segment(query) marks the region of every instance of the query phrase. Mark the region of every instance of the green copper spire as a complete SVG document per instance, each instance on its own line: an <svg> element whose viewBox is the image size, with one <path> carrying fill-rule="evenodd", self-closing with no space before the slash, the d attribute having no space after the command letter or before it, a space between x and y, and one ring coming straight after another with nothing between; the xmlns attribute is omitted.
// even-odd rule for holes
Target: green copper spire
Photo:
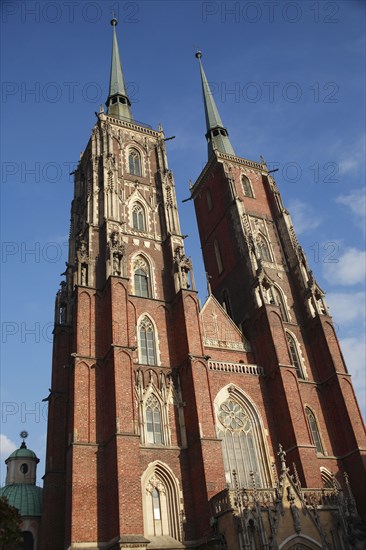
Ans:
<svg viewBox="0 0 366 550"><path fill-rule="evenodd" d="M117 116L128 120L132 120L132 116L130 108L131 104L126 91L119 51L116 32L117 19L113 17L111 24L113 27L113 36L112 55L110 75L109 95L106 104L108 109L107 112L110 115Z"/></svg>
<svg viewBox="0 0 366 550"><path fill-rule="evenodd" d="M202 84L207 130L206 137L208 144L208 156L210 157L213 151L216 150L231 155L235 155L235 153L229 139L227 130L224 126L218 111L201 62L202 53L198 50L195 56L199 60Z"/></svg>

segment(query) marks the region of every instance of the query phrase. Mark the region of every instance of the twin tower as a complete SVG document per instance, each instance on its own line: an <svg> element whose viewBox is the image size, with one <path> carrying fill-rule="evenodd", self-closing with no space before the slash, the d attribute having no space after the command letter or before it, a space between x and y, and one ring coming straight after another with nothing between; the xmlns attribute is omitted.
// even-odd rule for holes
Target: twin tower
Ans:
<svg viewBox="0 0 366 550"><path fill-rule="evenodd" d="M76 169L66 276L56 296L53 360L40 549L44 550L85 549L285 549L348 549L363 535L360 514L365 513L365 470L361 459L366 437L359 408L322 291L313 276L275 182L264 163L237 157L214 101L198 53L207 127L208 161L190 192L195 207L206 271L210 277L211 292L202 309L197 298L191 261L186 255L180 227L173 173L168 167L164 134L134 120L122 70L116 32L117 21L113 18L113 46L107 113L101 108L87 146Z"/></svg>

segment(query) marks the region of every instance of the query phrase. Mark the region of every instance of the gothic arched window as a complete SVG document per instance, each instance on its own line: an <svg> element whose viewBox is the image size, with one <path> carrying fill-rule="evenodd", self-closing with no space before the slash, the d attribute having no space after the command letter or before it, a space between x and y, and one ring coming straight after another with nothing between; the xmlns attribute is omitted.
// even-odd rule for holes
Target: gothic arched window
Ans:
<svg viewBox="0 0 366 550"><path fill-rule="evenodd" d="M319 430L317 422L314 414L312 410L308 407L306 407L305 410L307 419L311 433L313 444L315 445L317 453L319 453L324 454L324 450Z"/></svg>
<svg viewBox="0 0 366 550"><path fill-rule="evenodd" d="M269 246L265 238L261 236L260 236L257 242L258 249L260 257L263 261L271 262L272 260L270 251Z"/></svg>
<svg viewBox="0 0 366 550"><path fill-rule="evenodd" d="M212 198L211 193L209 189L207 189L206 192L206 197L208 210L211 211L213 207Z"/></svg>
<svg viewBox="0 0 366 550"><path fill-rule="evenodd" d="M233 472L235 469L238 484L242 487L247 487L252 486L253 481L251 476L254 476L257 487L264 486L265 472L265 466L262 461L263 454L260 450L262 436L259 421L252 412L246 409L244 404L230 395L219 407L217 413L217 432L218 436L222 441L222 449L225 472L226 479L228 483L234 483Z"/></svg>
<svg viewBox="0 0 366 550"><path fill-rule="evenodd" d="M286 335L289 347L292 365L296 368L296 373L299 378L303 379L304 375L299 354L297 341L295 339L290 333L286 332Z"/></svg>
<svg viewBox="0 0 366 550"><path fill-rule="evenodd" d="M132 224L133 228L139 231L146 231L145 211L144 210L140 203L135 203L132 209Z"/></svg>
<svg viewBox="0 0 366 550"><path fill-rule="evenodd" d="M148 443L157 444L163 444L162 427L162 420L161 407L159 402L155 395L150 395L146 402L145 415L146 413L146 438Z"/></svg>
<svg viewBox="0 0 366 550"><path fill-rule="evenodd" d="M243 175L242 178L242 186L244 193L245 196L248 197L253 198L253 193L249 178L245 175Z"/></svg>
<svg viewBox="0 0 366 550"><path fill-rule="evenodd" d="M133 175L140 176L141 176L141 158L139 152L135 149L130 149L129 154L129 173Z"/></svg>
<svg viewBox="0 0 366 550"><path fill-rule="evenodd" d="M224 289L222 293L222 304L224 309L229 316L232 317L232 313L231 304L229 293L227 289Z"/></svg>
<svg viewBox="0 0 366 550"><path fill-rule="evenodd" d="M149 267L147 263L143 257L139 256L135 259L133 268L134 276L134 295L147 298L151 297L151 291L150 272Z"/></svg>
<svg viewBox="0 0 366 550"><path fill-rule="evenodd" d="M142 477L144 528L144 534L148 539L152 536L164 536L171 537L177 541L181 540L181 521L183 509L181 504L179 486L178 482L168 466L160 462L156 462L150 465Z"/></svg>
<svg viewBox="0 0 366 550"><path fill-rule="evenodd" d="M224 268L223 265L222 259L219 242L215 239L214 244L214 249L217 265L219 275L220 274L222 273Z"/></svg>
<svg viewBox="0 0 366 550"><path fill-rule="evenodd" d="M138 328L139 336L139 359L141 364L152 365L157 363L156 357L155 334L153 325L150 319L146 315L141 321Z"/></svg>
<svg viewBox="0 0 366 550"><path fill-rule="evenodd" d="M286 306L285 305L284 300L280 291L276 286L272 286L271 290L273 302L275 305L279 306L281 315L283 321L288 322L289 318Z"/></svg>
<svg viewBox="0 0 366 550"><path fill-rule="evenodd" d="M161 513L160 498L159 491L155 488L154 487L152 494L153 515L154 523L159 521L160 523L161 521ZM159 530L159 526L155 524L154 529L155 532Z"/></svg>
<svg viewBox="0 0 366 550"><path fill-rule="evenodd" d="M323 482L323 486L326 488L335 489L333 488L341 489L339 482L335 478L334 474L324 467L320 467L321 477L321 478Z"/></svg>

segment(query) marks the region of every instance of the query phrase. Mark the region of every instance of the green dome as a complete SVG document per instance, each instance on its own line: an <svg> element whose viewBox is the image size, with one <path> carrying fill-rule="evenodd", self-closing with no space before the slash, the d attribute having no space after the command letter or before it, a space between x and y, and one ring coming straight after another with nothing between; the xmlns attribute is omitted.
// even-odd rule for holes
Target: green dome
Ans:
<svg viewBox="0 0 366 550"><path fill-rule="evenodd" d="M23 449L22 447L17 449L9 456L5 462L13 458L33 458L38 460L38 459L35 453L31 450L25 447Z"/></svg>
<svg viewBox="0 0 366 550"><path fill-rule="evenodd" d="M41 516L42 512L42 498L43 488L30 484L10 484L0 488L0 497L6 497L10 505L18 509L21 516Z"/></svg>

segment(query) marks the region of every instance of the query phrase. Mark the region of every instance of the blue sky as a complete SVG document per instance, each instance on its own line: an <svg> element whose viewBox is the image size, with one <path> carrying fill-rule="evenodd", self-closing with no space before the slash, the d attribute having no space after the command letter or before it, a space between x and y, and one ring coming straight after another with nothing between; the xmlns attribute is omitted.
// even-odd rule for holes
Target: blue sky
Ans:
<svg viewBox="0 0 366 550"><path fill-rule="evenodd" d="M206 299L205 280L192 202L181 203L189 194L189 179L195 180L207 159L203 108L198 68L194 53L198 46L203 52L203 64L222 118L238 155L256 161L262 154L271 168L279 168L275 178L318 282L325 291L361 407L365 412L365 163L365 5L363 1L311 2L304 1L180 2L156 1L120 2L29 2L2 1L2 92L1 207L2 211L1 388L1 484L4 480L3 459L20 443L19 432L25 429L30 433L28 444L40 457L38 480L43 475L47 408L42 401L50 387L54 298L65 266L73 182L69 175L87 143L99 105L107 99L112 35L109 22L113 8L119 20L117 31L125 77L128 84L134 118L156 127L161 121L167 137L175 135L177 139L167 142L169 166L174 171L183 234L189 234L185 250L192 257L201 300Z"/></svg>

